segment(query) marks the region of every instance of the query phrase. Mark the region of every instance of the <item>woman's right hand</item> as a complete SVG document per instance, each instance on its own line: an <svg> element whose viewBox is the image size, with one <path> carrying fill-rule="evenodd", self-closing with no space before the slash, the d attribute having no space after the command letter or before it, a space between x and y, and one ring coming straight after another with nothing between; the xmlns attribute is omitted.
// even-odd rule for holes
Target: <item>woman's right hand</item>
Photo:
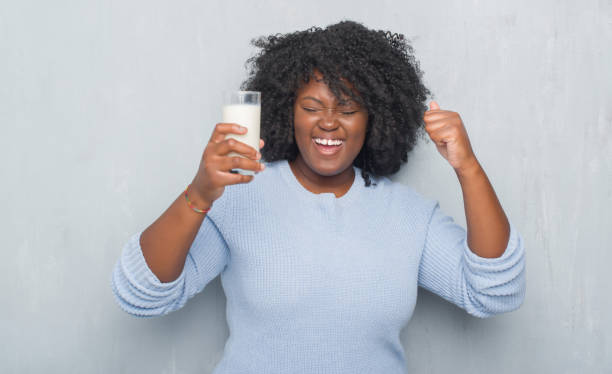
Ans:
<svg viewBox="0 0 612 374"><path fill-rule="evenodd" d="M264 170L265 165L257 161L261 158L261 154L251 146L232 138L226 139L226 135L231 133L242 135L248 132L246 128L234 123L217 123L203 154L197 173L191 185L189 193L191 199L200 201L208 207L223 194L225 186L240 183L247 183L253 180L254 176L231 173L230 170L238 168L258 172ZM249 157L228 156L231 151ZM260 150L265 143L260 138Z"/></svg>

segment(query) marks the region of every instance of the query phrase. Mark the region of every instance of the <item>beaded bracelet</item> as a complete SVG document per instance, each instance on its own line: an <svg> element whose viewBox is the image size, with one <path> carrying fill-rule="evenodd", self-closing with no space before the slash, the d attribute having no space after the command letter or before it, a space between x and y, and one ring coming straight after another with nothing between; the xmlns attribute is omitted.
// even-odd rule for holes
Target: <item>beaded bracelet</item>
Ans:
<svg viewBox="0 0 612 374"><path fill-rule="evenodd" d="M190 208L194 211L198 213L206 213L210 210L212 206L206 209L202 210L195 207L189 199L188 196L187 192L191 184L189 184L186 188L184 192L184 195L187 203Z"/></svg>

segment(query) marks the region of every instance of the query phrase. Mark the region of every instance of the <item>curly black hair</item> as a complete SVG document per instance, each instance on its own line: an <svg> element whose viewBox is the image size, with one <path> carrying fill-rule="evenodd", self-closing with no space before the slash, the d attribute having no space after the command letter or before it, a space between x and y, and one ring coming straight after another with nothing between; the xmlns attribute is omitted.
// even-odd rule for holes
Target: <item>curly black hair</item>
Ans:
<svg viewBox="0 0 612 374"><path fill-rule="evenodd" d="M258 91L262 92L261 135L267 145L262 150L262 158L267 161L295 160L299 152L294 136L293 110L296 93L300 87L314 77L313 71L318 70L335 97L341 102L343 97L349 97L365 107L368 112L368 120L365 143L352 164L361 168L366 187L371 184L370 175L387 176L396 173L408 159L408 155L424 132L423 114L427 109L426 100L430 92L422 82L422 75L412 47L401 34L380 30L371 30L356 22L346 20L325 28L313 27L303 31L265 36L253 39L250 43L261 50L246 62L249 71L248 78L240 85L243 90ZM358 94L352 91L345 81L351 83Z"/></svg>

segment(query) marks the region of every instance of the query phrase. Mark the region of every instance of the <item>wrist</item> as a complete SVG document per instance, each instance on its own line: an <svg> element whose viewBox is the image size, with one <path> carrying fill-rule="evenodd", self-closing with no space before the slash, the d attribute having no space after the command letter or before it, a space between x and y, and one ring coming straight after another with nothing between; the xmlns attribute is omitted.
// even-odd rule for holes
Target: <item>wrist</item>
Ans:
<svg viewBox="0 0 612 374"><path fill-rule="evenodd" d="M473 177L482 173L483 169L476 158L474 158L463 166L458 168L454 169L458 177L461 179Z"/></svg>
<svg viewBox="0 0 612 374"><path fill-rule="evenodd" d="M185 199L190 208L195 211L201 213L205 213L209 211L212 206L212 201L201 196L198 192L196 188L190 183L184 191Z"/></svg>

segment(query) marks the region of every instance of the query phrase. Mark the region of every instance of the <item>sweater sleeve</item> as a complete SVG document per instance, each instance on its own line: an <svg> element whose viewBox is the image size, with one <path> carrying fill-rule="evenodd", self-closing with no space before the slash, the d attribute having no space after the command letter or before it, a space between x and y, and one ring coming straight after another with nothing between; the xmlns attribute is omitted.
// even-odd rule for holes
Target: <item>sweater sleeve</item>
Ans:
<svg viewBox="0 0 612 374"><path fill-rule="evenodd" d="M418 285L436 294L458 306L474 316L484 318L518 309L523 304L526 289L525 268L525 252L521 236L510 221L510 234L507 246L502 256L495 258L484 258L477 255L467 246L467 231L454 222L452 217L446 215L440 210L439 203L436 201L429 223L419 269Z"/></svg>
<svg viewBox="0 0 612 374"><path fill-rule="evenodd" d="M229 249L224 239L213 221L206 215L188 252L182 272L176 280L166 283L162 283L147 265L140 246L140 237L142 232L134 234L125 245L119 258L114 267L111 278L111 287L119 306L126 312L139 317L148 317L168 314L184 306L188 299L203 290L205 286L221 272L225 269L229 261Z"/></svg>

